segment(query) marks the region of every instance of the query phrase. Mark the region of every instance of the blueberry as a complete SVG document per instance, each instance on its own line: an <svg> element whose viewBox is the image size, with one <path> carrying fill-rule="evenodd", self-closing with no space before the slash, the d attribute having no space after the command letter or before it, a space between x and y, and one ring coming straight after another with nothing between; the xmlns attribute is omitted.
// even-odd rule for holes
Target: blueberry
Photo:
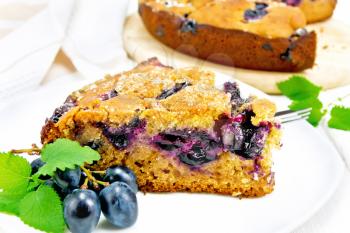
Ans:
<svg viewBox="0 0 350 233"><path fill-rule="evenodd" d="M225 83L224 84L224 89L225 93L227 93L231 94L231 101L237 102L238 103L243 102L243 98L242 100L240 93L240 90L237 84L238 83L227 82Z"/></svg>
<svg viewBox="0 0 350 233"><path fill-rule="evenodd" d="M196 34L197 30L197 24L194 20L188 19L186 18L183 22L180 29L181 32L191 32L192 34Z"/></svg>
<svg viewBox="0 0 350 233"><path fill-rule="evenodd" d="M205 131L191 130L172 130L174 131L163 132L151 139L158 149L171 152L177 156L181 162L190 166L198 166L211 161L215 160L218 153L222 148L219 142Z"/></svg>
<svg viewBox="0 0 350 233"><path fill-rule="evenodd" d="M65 103L61 106L55 109L53 114L50 119L51 120L55 123L57 123L59 120L63 115L63 114L67 112L71 109L76 106L76 100L75 102L72 98L68 97Z"/></svg>
<svg viewBox="0 0 350 233"><path fill-rule="evenodd" d="M250 139L250 141L249 142L245 144L244 153L245 157L250 158L254 158L260 155L261 155L263 149L266 141L267 136L269 132L269 128L267 127L259 127Z"/></svg>
<svg viewBox="0 0 350 233"><path fill-rule="evenodd" d="M179 157L180 161L188 165L193 166L198 166L211 161L215 160L215 157L211 157L207 155L206 151L199 145L193 145L191 149L191 150L186 153L184 152L180 154L179 153Z"/></svg>
<svg viewBox="0 0 350 233"><path fill-rule="evenodd" d="M227 93L231 94L231 96L232 112L233 112L241 106L247 101L241 97L240 90L237 83L227 82L224 85L224 91Z"/></svg>
<svg viewBox="0 0 350 233"><path fill-rule="evenodd" d="M55 191L59 196L61 200L64 200L65 197L73 191L71 188L63 189L57 185L53 179L49 179L45 181L44 185L46 185L54 189Z"/></svg>
<svg viewBox="0 0 350 233"><path fill-rule="evenodd" d="M267 8L268 6L268 4L266 3L255 3L255 6L256 10L263 10Z"/></svg>
<svg viewBox="0 0 350 233"><path fill-rule="evenodd" d="M98 124L98 128L99 127L103 128L102 132L103 134L113 145L115 147L119 150L122 150L126 148L130 145L132 139L136 137L136 135L143 131L146 125L146 122L137 118L134 118L129 124L123 125L119 127L115 128L102 123Z"/></svg>
<svg viewBox="0 0 350 233"><path fill-rule="evenodd" d="M128 136L123 128L114 128L106 126L103 130L103 135L107 137L107 138L116 148L120 150L124 149L129 145L129 141Z"/></svg>
<svg viewBox="0 0 350 233"><path fill-rule="evenodd" d="M54 187L55 183L53 179L49 179L45 181L44 184L50 187Z"/></svg>
<svg viewBox="0 0 350 233"><path fill-rule="evenodd" d="M35 174L44 164L45 166L45 162L42 161L41 158L38 158L36 159L31 162L31 166L32 170L31 174Z"/></svg>
<svg viewBox="0 0 350 233"><path fill-rule="evenodd" d="M288 5L293 6L298 6L301 2L301 0L281 0Z"/></svg>
<svg viewBox="0 0 350 233"><path fill-rule="evenodd" d="M113 183L117 181L123 182L129 185L132 190L136 193L138 190L137 182L136 181L136 177L133 171L126 167L122 166L115 166L108 168L105 175L104 180L110 183Z"/></svg>
<svg viewBox="0 0 350 233"><path fill-rule="evenodd" d="M92 149L94 150L98 150L99 149L101 145L101 141L97 140L94 140L90 141L85 145L88 146Z"/></svg>
<svg viewBox="0 0 350 233"><path fill-rule="evenodd" d="M38 158L36 159L31 162L31 166L32 170L31 173L32 175L36 173L44 164L45 166L45 162L42 161L41 158ZM39 178L43 180L51 179L50 178L50 176L48 175L40 175Z"/></svg>
<svg viewBox="0 0 350 233"><path fill-rule="evenodd" d="M191 85L189 82L183 82L181 83L176 83L174 87L170 89L164 90L160 95L155 98L159 100L161 99L164 99L178 92L184 88Z"/></svg>
<svg viewBox="0 0 350 233"><path fill-rule="evenodd" d="M64 218L67 225L69 229L72 233L88 233L92 232L98 223L100 216L101 212L101 208L98 196L93 191L89 190L76 189L64 199Z"/></svg>
<svg viewBox="0 0 350 233"><path fill-rule="evenodd" d="M118 133L114 135L112 139L112 142L117 148L122 149L126 148L129 144L129 140L127 135L122 133L118 134Z"/></svg>
<svg viewBox="0 0 350 233"><path fill-rule="evenodd" d="M133 225L136 221L138 214L138 208L136 196L132 189L126 184L122 182L114 182L109 186L105 188L101 191L99 195L101 206L102 211L108 221L112 224L120 228L125 228Z"/></svg>
<svg viewBox="0 0 350 233"><path fill-rule="evenodd" d="M264 43L262 46L263 49L269 51L273 51L273 48L271 44L269 43Z"/></svg>
<svg viewBox="0 0 350 233"><path fill-rule="evenodd" d="M268 13L266 9L268 6L268 4L264 3L255 3L255 9L247 9L244 13L244 18L246 21L255 20L259 19L266 15Z"/></svg>
<svg viewBox="0 0 350 233"><path fill-rule="evenodd" d="M63 172L59 169L57 169L54 176L54 180L57 185L63 190L67 190L80 187L79 186L79 184L81 175L81 171L79 167L77 165L74 169L70 169L66 168Z"/></svg>
<svg viewBox="0 0 350 233"><path fill-rule="evenodd" d="M171 142L163 140L160 140L153 142L162 150L168 151L172 151L177 149L181 146L179 146Z"/></svg>
<svg viewBox="0 0 350 233"><path fill-rule="evenodd" d="M247 21L256 20L261 18L267 14L267 11L265 10L255 10L247 9L244 13L244 19Z"/></svg>
<svg viewBox="0 0 350 233"><path fill-rule="evenodd" d="M292 61L292 49L289 47L288 47L285 52L281 53L280 55L280 59L284 61Z"/></svg>
<svg viewBox="0 0 350 233"><path fill-rule="evenodd" d="M241 149L243 145L244 139L243 131L240 124L238 123L234 123L231 125L224 125L222 128L222 139L224 146L228 148L231 152L234 152Z"/></svg>

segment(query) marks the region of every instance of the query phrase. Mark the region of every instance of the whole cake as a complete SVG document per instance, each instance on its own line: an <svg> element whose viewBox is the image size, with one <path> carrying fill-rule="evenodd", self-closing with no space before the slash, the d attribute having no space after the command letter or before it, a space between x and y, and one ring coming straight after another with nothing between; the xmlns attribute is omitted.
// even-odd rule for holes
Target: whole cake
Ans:
<svg viewBox="0 0 350 233"><path fill-rule="evenodd" d="M157 59L153 58L140 64L130 71L113 76L108 76L71 94L62 106L58 107L46 122L41 134L43 144L52 142L59 138L68 138L77 141L98 151L101 155L101 159L91 166L95 170L105 169L113 165L125 165L135 172L140 190L146 192L175 192L180 191L217 193L245 197L261 196L273 191L274 183L274 174L271 170L272 162L271 151L280 146L280 125L274 121L275 105L266 99L258 99L254 97L242 98L237 83L225 83L223 89L217 89L214 84L216 78L213 73L196 68L186 68L176 69L162 65Z"/></svg>
<svg viewBox="0 0 350 233"><path fill-rule="evenodd" d="M314 65L316 53L316 33L304 29L307 23L305 15L301 9L278 1L223 0L140 0L139 12L146 28L156 39L176 50L190 55L214 62L231 66L250 69L287 72L299 71L310 68Z"/></svg>

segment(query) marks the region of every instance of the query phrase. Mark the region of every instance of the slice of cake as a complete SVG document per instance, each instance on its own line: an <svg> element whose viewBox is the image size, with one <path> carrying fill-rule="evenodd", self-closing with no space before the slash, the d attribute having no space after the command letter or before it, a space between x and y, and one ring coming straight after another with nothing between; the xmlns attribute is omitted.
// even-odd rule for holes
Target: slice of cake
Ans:
<svg viewBox="0 0 350 233"><path fill-rule="evenodd" d="M52 142L58 138L67 138L75 140L96 150L101 154L101 160L94 164L91 169L102 170L114 165L125 165L135 172L140 190L146 192L175 192L182 191L215 193L246 197L261 196L273 191L274 183L274 174L271 170L272 162L271 151L280 145L280 126L274 121L275 105L268 100L251 97L247 99L242 98L237 83L226 83L222 89L215 88L215 77L213 73L196 68L187 68L175 69L161 64L154 58L142 63L132 70L113 76L108 76L71 94L62 106L58 107L46 122L41 134L43 144Z"/></svg>
<svg viewBox="0 0 350 233"><path fill-rule="evenodd" d="M178 51L195 57L230 66L258 70L289 72L297 72L313 67L316 55L316 33L304 29L307 23L305 15L301 9L278 1L228 0L140 0L139 13L146 28L157 40Z"/></svg>

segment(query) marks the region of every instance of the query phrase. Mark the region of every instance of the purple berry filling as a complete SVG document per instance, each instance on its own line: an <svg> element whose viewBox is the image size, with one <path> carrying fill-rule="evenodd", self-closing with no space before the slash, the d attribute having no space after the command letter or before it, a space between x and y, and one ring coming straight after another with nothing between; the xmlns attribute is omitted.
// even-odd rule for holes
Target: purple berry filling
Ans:
<svg viewBox="0 0 350 233"><path fill-rule="evenodd" d="M216 122L214 129L217 135L216 137L204 131L194 130L174 130L161 133L152 138L152 143L159 149L173 156L177 156L182 163L192 166L198 166L207 163L216 159L219 153L225 151L229 151L238 155L246 159L255 159L260 156L265 145L268 134L272 125L271 123L261 124L259 127L252 125L251 118L254 114L251 112L245 112L235 117L224 116Z"/></svg>
<svg viewBox="0 0 350 233"><path fill-rule="evenodd" d="M224 146L230 151L240 151L243 146L244 141L244 137L242 128L239 123L234 122L233 124L227 124L221 127L221 138Z"/></svg>
<svg viewBox="0 0 350 233"><path fill-rule="evenodd" d="M282 0L282 2L286 3L288 5L292 6L296 6L300 5L300 4L302 0Z"/></svg>
<svg viewBox="0 0 350 233"><path fill-rule="evenodd" d="M170 155L177 156L181 162L191 166L198 166L207 163L216 159L218 154L222 151L222 146L217 138L214 137L203 131L193 130L174 130L172 131L164 132L157 135L152 138L152 143L159 149L167 151Z"/></svg>
<svg viewBox="0 0 350 233"><path fill-rule="evenodd" d="M231 100L232 108L232 112L234 112L240 107L247 101L247 99L243 99L240 94L240 90L237 83L233 82L235 83L230 82L226 82L225 84L224 82L224 91L227 93L231 94Z"/></svg>
<svg viewBox="0 0 350 233"><path fill-rule="evenodd" d="M262 123L259 127L252 125L251 119L255 114L251 111L247 110L239 114L231 114L234 116L222 115L215 123L214 129L215 137L204 131L185 129L187 130L172 130L160 133L152 138L152 143L159 149L165 151L169 154L178 157L181 162L191 166L198 166L207 163L216 159L218 154L224 151L229 151L238 155L246 159L254 159L260 156L265 145L268 134L272 125L271 123ZM239 88L237 83L228 82L224 84L224 91L231 94L232 110L237 109L247 101L241 97ZM160 96L165 98L189 84L182 83L181 85L177 84L177 87L164 91ZM265 9L268 5L256 5L260 9Z"/></svg>
<svg viewBox="0 0 350 233"><path fill-rule="evenodd" d="M102 123L97 126L103 129L102 134L108 139L113 146L119 150L122 150L128 147L136 137L137 135L141 133L145 130L146 122L137 118L134 118L131 122L125 125L115 128Z"/></svg>
<svg viewBox="0 0 350 233"><path fill-rule="evenodd" d="M271 124L263 124L258 127L251 124L251 117L254 116L254 113L250 111L245 111L247 112L242 113L243 120L240 122L236 122L231 119L227 120L228 124L221 126L221 139L223 143L225 149L231 152L239 155L247 159L253 159L261 155L261 153L265 145L266 139L271 127Z"/></svg>
<svg viewBox="0 0 350 233"><path fill-rule="evenodd" d="M224 82L224 91L231 94L231 102L235 102L239 103L243 102L243 98L242 100L240 93L240 90L237 83L226 82L225 84Z"/></svg>
<svg viewBox="0 0 350 233"><path fill-rule="evenodd" d="M155 98L159 100L161 99L164 99L178 92L186 87L191 85L190 83L186 81L187 82L177 83L176 83L174 87L170 89L164 90L160 95Z"/></svg>

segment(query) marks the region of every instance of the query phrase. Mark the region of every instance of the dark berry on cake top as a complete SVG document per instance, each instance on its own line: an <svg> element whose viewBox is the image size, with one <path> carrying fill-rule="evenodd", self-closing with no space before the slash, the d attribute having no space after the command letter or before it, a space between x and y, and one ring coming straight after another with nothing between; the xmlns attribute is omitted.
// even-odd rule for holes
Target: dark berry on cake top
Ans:
<svg viewBox="0 0 350 233"><path fill-rule="evenodd" d="M76 99L71 96L69 96L64 103L64 104L59 107L55 109L53 115L49 119L55 123L57 123L62 116L71 109L77 105Z"/></svg>
<svg viewBox="0 0 350 233"><path fill-rule="evenodd" d="M281 0L288 5L292 6L296 6L301 5L299 4L303 1L301 0Z"/></svg>
<svg viewBox="0 0 350 233"><path fill-rule="evenodd" d="M106 93L100 95L101 100L103 101L108 100L114 97L118 96L118 92L117 91L113 89L113 90L110 91Z"/></svg>
<svg viewBox="0 0 350 233"><path fill-rule="evenodd" d="M268 14L268 11L266 9L268 6L268 4L264 3L255 3L255 9L247 9L244 13L244 18L246 21L250 21L257 20Z"/></svg>
<svg viewBox="0 0 350 233"><path fill-rule="evenodd" d="M176 83L174 87L163 91L160 95L155 98L159 100L161 99L164 99L176 93L186 87L192 85L188 82L187 81L180 83Z"/></svg>

